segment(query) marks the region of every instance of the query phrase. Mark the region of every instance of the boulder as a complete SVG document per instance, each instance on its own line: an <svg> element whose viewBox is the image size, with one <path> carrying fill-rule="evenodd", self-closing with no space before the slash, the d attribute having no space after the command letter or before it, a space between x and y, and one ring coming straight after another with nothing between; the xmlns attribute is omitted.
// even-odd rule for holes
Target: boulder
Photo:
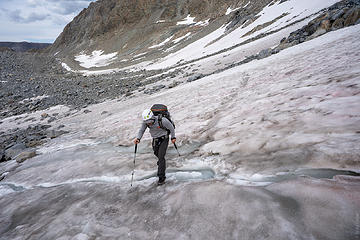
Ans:
<svg viewBox="0 0 360 240"><path fill-rule="evenodd" d="M272 49L265 49L261 51L260 52L257 57L257 59L262 59L267 57L271 55Z"/></svg>
<svg viewBox="0 0 360 240"><path fill-rule="evenodd" d="M330 18L331 21L334 21L340 18L344 15L345 11L346 10L342 9L338 11L333 14Z"/></svg>
<svg viewBox="0 0 360 240"><path fill-rule="evenodd" d="M5 151L3 150L2 150L0 152L0 162L8 161L6 159Z"/></svg>
<svg viewBox="0 0 360 240"><path fill-rule="evenodd" d="M49 132L48 130L47 137L53 139L58 137L68 132L62 130L58 131L54 130L50 130Z"/></svg>
<svg viewBox="0 0 360 240"><path fill-rule="evenodd" d="M346 15L347 15L347 16L344 22L344 26L347 26L354 25L360 17L360 8L358 7L359 8L354 8L350 10L349 11Z"/></svg>
<svg viewBox="0 0 360 240"><path fill-rule="evenodd" d="M194 74L194 75L188 78L187 82L190 82L195 81L203 77L203 74Z"/></svg>
<svg viewBox="0 0 360 240"><path fill-rule="evenodd" d="M344 27L344 19L340 18L336 19L332 25L331 30L336 30Z"/></svg>
<svg viewBox="0 0 360 240"><path fill-rule="evenodd" d="M27 148L25 144L23 143L19 143L15 144L15 145L11 147L6 150L5 151L5 158L10 159L14 158L17 155L22 152Z"/></svg>
<svg viewBox="0 0 360 240"><path fill-rule="evenodd" d="M16 156L16 162L21 163L28 159L33 157L36 156L36 151L30 150L29 151L25 151Z"/></svg>
<svg viewBox="0 0 360 240"><path fill-rule="evenodd" d="M320 28L325 30L328 31L329 31L331 27L331 23L330 20L326 19L327 20L322 20L320 24Z"/></svg>

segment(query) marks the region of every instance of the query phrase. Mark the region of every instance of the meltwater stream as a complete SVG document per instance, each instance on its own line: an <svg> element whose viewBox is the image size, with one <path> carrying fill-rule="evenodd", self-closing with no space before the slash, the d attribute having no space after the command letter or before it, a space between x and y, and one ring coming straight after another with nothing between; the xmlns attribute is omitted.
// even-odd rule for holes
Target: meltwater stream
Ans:
<svg viewBox="0 0 360 240"><path fill-rule="evenodd" d="M299 169L294 171L284 172L280 172L274 175L268 175L254 174L250 177L244 177L240 175L234 174L230 174L230 178L226 180L230 183L238 185L251 186L266 186L275 183L283 182L284 181L296 179L300 177L309 177L317 179L333 179L336 175L355 176L360 176L359 173L353 171L332 169L328 168L310 168L306 169Z"/></svg>

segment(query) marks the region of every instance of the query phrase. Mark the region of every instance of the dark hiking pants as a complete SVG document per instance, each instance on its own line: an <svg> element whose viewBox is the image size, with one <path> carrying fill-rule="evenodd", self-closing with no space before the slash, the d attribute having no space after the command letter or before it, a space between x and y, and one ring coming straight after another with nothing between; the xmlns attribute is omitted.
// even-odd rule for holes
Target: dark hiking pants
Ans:
<svg viewBox="0 0 360 240"><path fill-rule="evenodd" d="M166 151L168 146L169 140L168 136L164 136L159 138L154 138L152 144L153 149L155 156L159 157L158 158L158 162L157 163L158 167L158 171L157 176L160 178L165 178L166 163L165 160Z"/></svg>

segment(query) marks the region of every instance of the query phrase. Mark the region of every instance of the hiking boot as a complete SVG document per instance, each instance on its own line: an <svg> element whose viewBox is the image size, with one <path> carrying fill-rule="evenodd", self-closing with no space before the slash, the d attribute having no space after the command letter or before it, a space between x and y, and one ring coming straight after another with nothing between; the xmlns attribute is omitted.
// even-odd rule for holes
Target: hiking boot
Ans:
<svg viewBox="0 0 360 240"><path fill-rule="evenodd" d="M162 185L166 183L165 182L166 177L159 177L158 184L158 185Z"/></svg>

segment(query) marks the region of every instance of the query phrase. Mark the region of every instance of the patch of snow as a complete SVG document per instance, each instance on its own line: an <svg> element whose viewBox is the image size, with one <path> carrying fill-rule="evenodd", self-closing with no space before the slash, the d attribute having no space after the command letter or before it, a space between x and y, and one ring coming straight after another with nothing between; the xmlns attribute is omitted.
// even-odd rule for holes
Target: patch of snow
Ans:
<svg viewBox="0 0 360 240"><path fill-rule="evenodd" d="M208 20L198 22L194 25L196 26L205 26L209 25L209 23L210 19L206 19Z"/></svg>
<svg viewBox="0 0 360 240"><path fill-rule="evenodd" d="M133 59L141 57L147 54L147 52L143 53L141 53L137 55L133 56ZM123 60L122 59L122 61L123 61Z"/></svg>
<svg viewBox="0 0 360 240"><path fill-rule="evenodd" d="M25 103L25 101L32 101L41 100L45 98L47 98L50 96L44 95L40 96L39 96L25 99L19 102L19 103L23 104L21 103Z"/></svg>
<svg viewBox="0 0 360 240"><path fill-rule="evenodd" d="M61 63L62 67L66 69L68 71L72 72L73 70L65 63Z"/></svg>
<svg viewBox="0 0 360 240"><path fill-rule="evenodd" d="M91 55L87 55L83 53L79 55L75 56L75 60L79 62L81 67L87 68L98 67L102 67L110 65L113 61L117 59L117 52L106 54L102 54L105 52L102 50L95 50L97 51L93 51Z"/></svg>
<svg viewBox="0 0 360 240"><path fill-rule="evenodd" d="M230 7L229 7L226 12L225 15L229 15L231 13L240 9L240 7L235 9L233 9ZM246 6L245 5L245 7L246 7Z"/></svg>
<svg viewBox="0 0 360 240"><path fill-rule="evenodd" d="M166 39L162 42L156 45L154 45L148 48L151 48L149 49L160 47L164 45L171 40L173 36L170 37Z"/></svg>
<svg viewBox="0 0 360 240"><path fill-rule="evenodd" d="M190 32L185 35L174 40L172 41L176 44L182 40L190 36L192 34Z"/></svg>
<svg viewBox="0 0 360 240"><path fill-rule="evenodd" d="M61 51L59 51L55 53L54 56L55 56Z"/></svg>
<svg viewBox="0 0 360 240"><path fill-rule="evenodd" d="M163 23L167 21L164 20L159 20L155 23Z"/></svg>
<svg viewBox="0 0 360 240"><path fill-rule="evenodd" d="M182 21L177 22L177 25L190 25L196 23L195 20L194 22L195 17L191 17L190 14Z"/></svg>

